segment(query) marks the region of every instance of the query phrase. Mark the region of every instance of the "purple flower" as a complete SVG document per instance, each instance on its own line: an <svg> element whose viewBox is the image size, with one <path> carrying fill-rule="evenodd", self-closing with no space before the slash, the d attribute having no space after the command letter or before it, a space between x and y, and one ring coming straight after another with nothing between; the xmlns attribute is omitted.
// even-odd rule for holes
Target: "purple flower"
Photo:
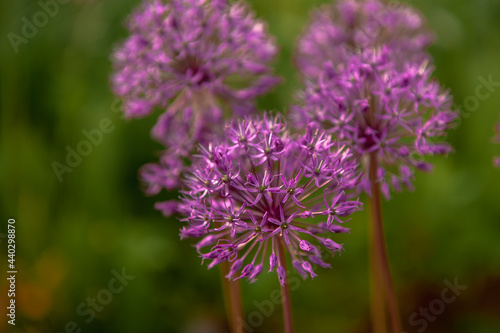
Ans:
<svg viewBox="0 0 500 333"><path fill-rule="evenodd" d="M161 163L157 166L144 168L143 179L146 183L151 183L151 174L168 167L172 160L188 157L196 144L210 142L214 135L220 135L224 115L229 109L240 115L254 113L254 97L264 94L281 81L273 74L269 66L277 54L277 48L273 38L268 34L265 23L255 18L254 14L241 2L229 5L225 0L171 0L166 3L156 0L146 2L131 15L128 22L128 28L131 34L116 50L113 56L115 71L111 79L114 93L124 101L123 110L127 118L141 118L149 115L156 109L160 109L162 113L152 131L152 136L166 147ZM172 188L180 173L169 172L158 177L164 180L152 186L156 193L158 187ZM172 171L181 171L181 167Z"/></svg>
<svg viewBox="0 0 500 333"><path fill-rule="evenodd" d="M316 276L312 264L329 267L322 259L322 248L334 254L343 248L327 236L349 230L338 225L346 221L346 217L361 207L361 202L350 200L343 190L351 188L356 181L355 167L349 151L332 143L324 133L316 131L297 138L291 137L280 117L273 118L266 115L263 120L248 118L230 123L226 128L224 139L220 144L215 144L203 149L190 169L185 181L186 188L178 208L186 224L181 231L181 237L203 237L196 246L204 261L208 259L210 268L224 261L232 262L232 267L227 277L233 279L247 278L252 283L264 269L264 265L269 265L269 271L277 269L279 279L283 282L284 270L278 260L277 253L279 244L284 246L296 270L303 275Z"/></svg>
<svg viewBox="0 0 500 333"><path fill-rule="evenodd" d="M180 187L180 181L179 176L183 169L183 163L180 157L173 154L167 154L164 151L159 164L154 164L152 163L142 166L139 172L144 188L144 192L148 195L157 195L163 188L170 190Z"/></svg>
<svg viewBox="0 0 500 333"><path fill-rule="evenodd" d="M349 55L348 59L333 58L329 65L322 66L319 58L312 60L307 66L317 66L313 74L306 76L303 90L299 96L300 104L292 107L292 118L297 126L308 124L324 130L349 148L364 171L358 189L370 192L370 186L368 174L371 153L375 154L378 166L378 181L386 198L390 198L390 187L399 192L403 185L410 188L414 169L429 172L433 167L420 159L427 155L447 154L453 149L442 140L458 114L452 110L452 96L431 78L433 70L427 57L416 57L401 58L408 45L401 46L400 35L390 39L384 34L385 45L354 48L346 41L343 47ZM357 10L337 17L339 27L351 20L350 15L364 17L362 21L354 20L355 24L376 18L368 18L363 6L376 5L377 1L358 2L366 4L362 6L357 2L343 1L340 7L350 4ZM340 48L338 44L325 44L326 40L314 38L314 31L310 30L299 44L314 44L319 49ZM303 67L302 71L307 74L311 72L308 67ZM393 21L403 25L402 17ZM377 9L372 15L377 15L378 11L383 9ZM349 26L350 31L358 26ZM398 13L404 13L409 14L406 10Z"/></svg>
<svg viewBox="0 0 500 333"><path fill-rule="evenodd" d="M313 13L310 24L306 28L298 43L296 51L296 62L303 75L310 76L318 76L326 67L341 63L346 63L351 55L367 49L378 48L385 45L393 52L393 56L399 60L398 65L407 60L421 60L428 57L423 51L430 45L434 38L432 33L425 29L425 21L422 15L410 7L399 3L386 4L379 0L342 0L334 4L325 5ZM371 62L375 64L375 58Z"/></svg>

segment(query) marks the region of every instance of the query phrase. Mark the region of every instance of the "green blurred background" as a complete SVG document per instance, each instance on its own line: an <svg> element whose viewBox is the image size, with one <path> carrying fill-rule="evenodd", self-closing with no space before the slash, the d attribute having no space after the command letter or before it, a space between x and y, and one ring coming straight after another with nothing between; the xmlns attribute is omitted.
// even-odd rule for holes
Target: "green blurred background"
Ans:
<svg viewBox="0 0 500 333"><path fill-rule="evenodd" d="M79 0L60 5L58 13L15 53L7 37L9 31L20 35L24 16L30 20L41 8L37 1L16 0L0 2L0 96L1 114L0 183L0 232L6 233L7 218L17 220L17 326L13 329L6 322L6 239L1 237L0 332L64 332L67 323L74 321L83 332L169 332L202 333L225 332L224 308L218 270L206 270L187 241L180 242L178 235L179 221L165 219L152 207L159 198L145 197L138 186L137 171L141 165L156 160L160 147L148 137L155 117L128 122L122 119L109 88L110 54L116 44L127 36L123 22L139 0ZM417 174L416 190L397 195L384 205L387 240L405 328L409 333L418 331L408 320L412 313L440 298L447 279L469 287L427 326L426 332L500 332L500 171L492 167L492 156L500 154L500 147L492 144L493 126L499 116L500 88L496 88L474 111L463 107L461 124L448 135L457 152L447 157L432 158L436 168L432 174ZM452 90L458 104L476 93L480 76L500 83L500 0L420 0L411 3L424 12L438 39L430 51L435 59L437 79ZM369 294L366 235L367 215L360 211L349 224L353 233L340 237L346 251L332 260L333 270L319 269L317 279L303 281L292 295L297 332L369 332ZM250 0L251 5L259 17L267 21L281 48L275 71L287 80L271 94L259 101L261 109L286 110L300 84L291 60L295 41L314 7L327 1L317 0ZM84 137L82 131L96 129L104 118L109 118L114 128L60 183L51 167L54 161L65 163L67 145L74 149ZM107 286L113 275L110 271L123 269L135 278L88 324L76 311L78 306ZM251 313L279 287L275 274L263 274L257 284L242 284L246 313ZM281 328L281 310L277 308L254 332L279 332Z"/></svg>

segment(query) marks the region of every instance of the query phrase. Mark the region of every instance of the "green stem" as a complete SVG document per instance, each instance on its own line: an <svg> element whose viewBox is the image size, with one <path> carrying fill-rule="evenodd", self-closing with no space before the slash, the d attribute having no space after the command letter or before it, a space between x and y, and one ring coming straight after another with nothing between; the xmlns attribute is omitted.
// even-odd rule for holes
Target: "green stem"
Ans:
<svg viewBox="0 0 500 333"><path fill-rule="evenodd" d="M383 284L381 278L380 265L375 263L379 262L378 261L378 257L376 254L376 250L374 246L373 237L369 237L371 238L370 251L370 270L371 292L371 309L372 331L374 333L386 333L387 331L386 315L383 288ZM371 234L373 236L373 228L370 228Z"/></svg>
<svg viewBox="0 0 500 333"><path fill-rule="evenodd" d="M387 251L383 225L381 202L381 194L379 184L377 178L377 170L378 162L376 153L370 154L370 162L369 175L371 186L370 208L372 227L372 249L375 253L371 256L372 266L378 267L378 269L373 269L373 273L379 275L378 285L381 290L385 292L391 326L391 332L396 333L400 333L402 330L400 315L394 286L391 274L390 266Z"/></svg>
<svg viewBox="0 0 500 333"><path fill-rule="evenodd" d="M220 264L221 272L221 279L223 290L224 297L225 301L226 312L229 325L232 333L245 333L243 322L244 322L243 313L242 303L241 298L241 293L239 281L231 281L225 277L229 273L230 267L228 262L226 260Z"/></svg>
<svg viewBox="0 0 500 333"><path fill-rule="evenodd" d="M288 272L286 268L286 260L283 246L282 241L279 241L278 244L279 257L280 265L284 268L285 272L284 283L281 287L283 310L284 333L293 333L294 331L292 311L291 301L290 294L288 279Z"/></svg>

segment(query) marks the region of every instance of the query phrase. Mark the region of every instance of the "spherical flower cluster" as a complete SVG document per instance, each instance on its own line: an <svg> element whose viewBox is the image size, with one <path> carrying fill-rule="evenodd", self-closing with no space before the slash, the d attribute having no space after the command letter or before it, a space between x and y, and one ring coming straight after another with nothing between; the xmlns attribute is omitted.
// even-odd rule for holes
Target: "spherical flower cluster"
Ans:
<svg viewBox="0 0 500 333"><path fill-rule="evenodd" d="M229 110L242 114L253 113L255 97L267 92L281 80L273 74L269 65L278 52L274 40L267 32L265 23L255 18L253 13L241 2L229 5L225 0L170 0L166 3L157 0L146 2L130 16L128 27L131 35L113 54L115 70L112 80L113 92L123 100L123 110L127 118L140 118L148 115L158 108L163 111L152 131L152 136L166 147L161 163L157 165L148 165L143 172L143 178L150 188L159 184L149 184L148 179L166 176L150 177L158 170L167 168L190 154L196 144L208 142L213 134L217 135L225 114ZM177 186L177 174L167 181L169 189Z"/></svg>
<svg viewBox="0 0 500 333"><path fill-rule="evenodd" d="M410 7L399 3L393 3L387 4L380 0L342 0L331 5L326 5L314 12L310 23L299 40L296 52L296 62L303 75L310 76L318 76L325 65L329 63L337 64L347 62L352 54L356 54L366 49L377 48L385 45L390 48L393 58L399 60L398 65L407 60L421 60L427 57L424 52L433 40L433 35L425 27L425 21L422 15Z"/></svg>
<svg viewBox="0 0 500 333"><path fill-rule="evenodd" d="M284 283L285 271L282 261L278 259L278 251L283 247L290 257L294 268L305 278L309 275L315 277L312 264L327 267L331 266L322 259L322 249L338 253L343 247L326 236L349 231L341 225L345 218L360 207L361 202L350 200L343 190L350 189L356 181L355 168L349 151L340 147L322 132L309 128L306 134L295 139L291 138L280 117L265 116L263 120L249 118L231 123L226 128L224 139L217 143L202 148L185 181L186 188L178 208L186 224L181 231L181 238L201 238L196 247L203 261L210 261L209 268L225 261L233 263L227 278L234 279L248 278L252 283L264 269L265 261L269 262L268 271L276 270L281 283ZM159 205L167 214L172 212L172 205L165 203Z"/></svg>
<svg viewBox="0 0 500 333"><path fill-rule="evenodd" d="M293 116L297 124L309 123L325 130L350 148L365 171L360 184L360 189L370 192L368 172L371 154L375 154L378 167L377 177L384 195L388 198L390 193L390 185L399 192L403 185L411 188L414 168L424 171L430 171L433 167L419 159L425 155L446 154L452 149L449 145L440 141L452 124L458 113L451 111L452 97L437 82L431 79L432 69L426 61L406 63L403 70L398 69L393 60L391 50L386 47L369 49L353 56L345 63L333 68L326 67L318 78L306 80L305 87L300 96L302 103L292 108Z"/></svg>

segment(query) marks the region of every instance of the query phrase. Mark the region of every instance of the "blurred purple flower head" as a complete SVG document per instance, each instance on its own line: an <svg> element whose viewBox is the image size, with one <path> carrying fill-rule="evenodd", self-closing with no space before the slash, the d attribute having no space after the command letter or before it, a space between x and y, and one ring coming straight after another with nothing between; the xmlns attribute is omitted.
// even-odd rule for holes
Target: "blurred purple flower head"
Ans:
<svg viewBox="0 0 500 333"><path fill-rule="evenodd" d="M343 47L346 58L332 56L331 61L325 61L330 53L315 57L311 54L311 62L301 68L306 77L303 90L299 96L300 104L292 108L292 116L297 126L308 124L324 130L350 148L365 172L360 182L359 189L371 192L368 174L370 154L376 154L378 180L385 198L390 198L390 188L399 191L405 186L411 189L414 169L430 172L433 166L420 160L425 155L447 154L453 149L442 140L458 115L452 108L452 96L430 77L433 71L429 57L419 51L423 46L422 42L428 34L420 30L419 18L408 9L399 7L399 11L391 12L393 19L385 19L386 26L378 31L382 36L366 47L351 45L352 41L346 40L343 45L329 43L327 39L318 39L312 27L321 28L316 22L311 24L308 31L299 42L299 45L316 45L310 49L330 50L332 55L340 53ZM387 12L378 1L355 2L350 0L341 2L336 10L338 25L332 24L350 32L357 31L358 25L376 19L369 16ZM414 50L418 56L403 55ZM375 6L376 10L367 11L367 6ZM417 30L398 26L406 24ZM410 15L406 20L398 15ZM347 12L344 7L354 9ZM363 19L351 19L358 16Z"/></svg>
<svg viewBox="0 0 500 333"><path fill-rule="evenodd" d="M304 278L316 276L311 264L330 267L322 258L322 249L335 253L343 248L327 236L349 231L341 225L347 216L360 208L361 202L350 200L343 190L351 189L356 181L354 164L349 151L331 141L329 137L309 127L306 134L296 139L291 138L280 116L273 118L267 115L262 119L247 118L230 123L226 128L224 139L217 143L202 148L185 180L186 188L178 208L186 225L181 230L181 238L202 238L196 246L203 260L209 260L209 268L225 261L233 263L227 278L234 279L246 278L253 283L269 261L269 271L276 269L282 284L284 271L277 258L277 249L280 243L284 246L295 268ZM167 214L173 211L167 202L160 208Z"/></svg>
<svg viewBox="0 0 500 333"><path fill-rule="evenodd" d="M356 54L364 50L386 46L390 49L394 64L398 66L403 62L409 60L422 60L427 57L425 50L432 42L434 38L433 34L425 28L425 20L421 14L410 7L400 3L395 2L387 4L379 0L342 0L330 5L325 5L313 13L310 24L306 28L298 42L296 52L296 62L302 74L308 76L316 76L320 74L326 64L346 63L352 54Z"/></svg>
<svg viewBox="0 0 500 333"><path fill-rule="evenodd" d="M163 151L158 164L153 163L149 163L141 167L139 172L144 189L145 194L152 196L160 193L162 189L174 189L180 187L180 175L185 167L181 157L166 150L167 151Z"/></svg>
<svg viewBox="0 0 500 333"><path fill-rule="evenodd" d="M166 3L157 0L146 2L131 15L128 22L128 28L131 34L116 50L113 56L115 71L112 77L112 85L115 94L124 100L123 110L127 118L141 118L149 115L157 108L163 111L152 131L152 136L167 148L158 167L147 166L144 177L146 184L151 179L151 175L179 160L179 156L188 157L197 143L207 143L212 136L220 134L224 116L227 110L242 115L253 113L255 97L265 93L280 82L279 78L273 75L270 66L278 51L273 38L267 32L266 24L256 18L243 2L229 4L224 0L171 0ZM173 188L177 177L172 177L167 188Z"/></svg>

